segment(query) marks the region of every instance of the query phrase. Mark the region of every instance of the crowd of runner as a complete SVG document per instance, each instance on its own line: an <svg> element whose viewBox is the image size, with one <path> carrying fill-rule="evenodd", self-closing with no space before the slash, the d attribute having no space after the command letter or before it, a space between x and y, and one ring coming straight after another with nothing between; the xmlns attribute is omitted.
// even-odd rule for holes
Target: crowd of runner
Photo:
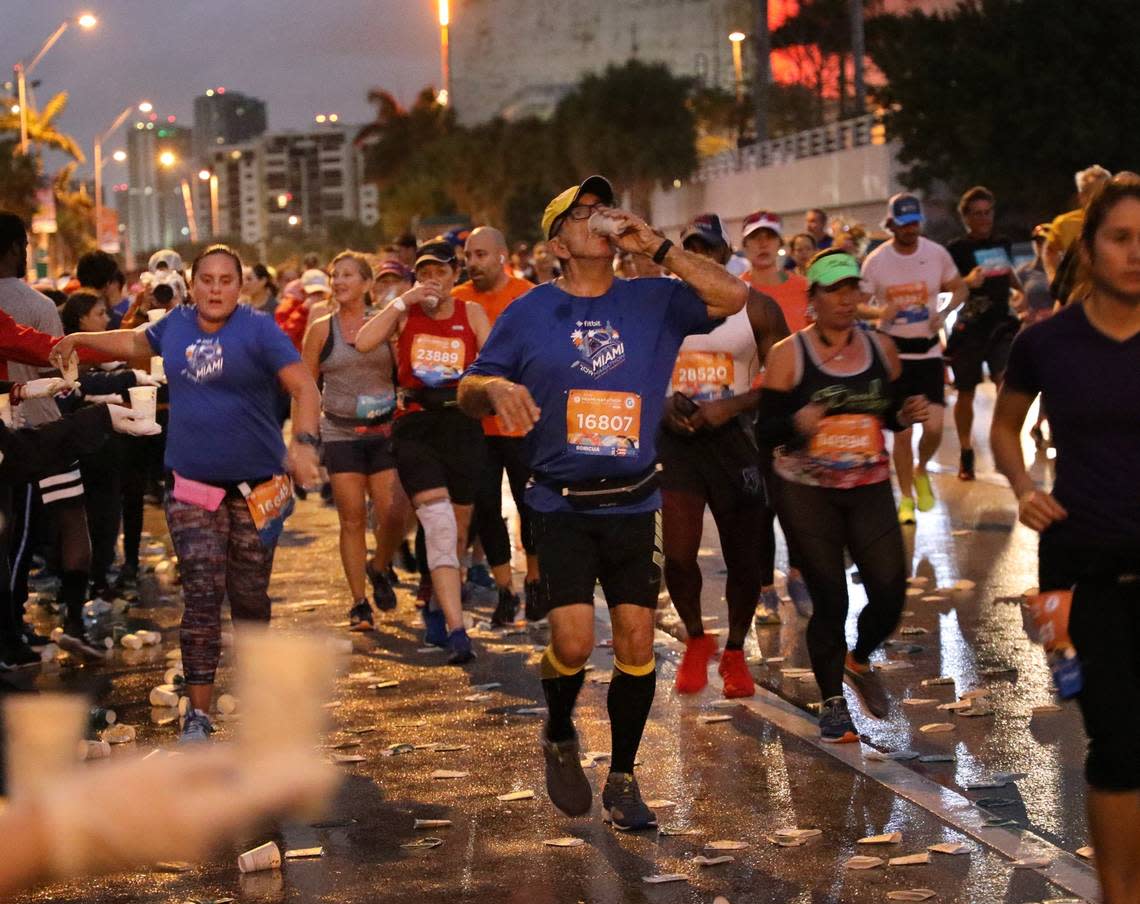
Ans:
<svg viewBox="0 0 1140 904"><path fill-rule="evenodd" d="M1041 533L1040 589L1072 592L1070 633L1084 673L1079 699L1089 737L1090 823L1107 900L1126 901L1140 830L1140 725L1119 709L1140 690L1140 294L1140 177L1093 167L1076 174L1080 206L1031 231L1032 259L1018 264L1013 243L994 231L996 196L981 185L964 192L957 207L964 233L945 247L924 236L923 202L907 192L889 199L880 233L808 210L800 233L764 209L743 219L738 249L717 213L700 215L673 240L618 204L610 182L596 175L554 197L541 217L542 242L513 248L493 225L417 241L409 235L375 253L349 250L281 272L215 244L188 265L171 249L154 253L145 272L129 279L111 254L91 252L63 280L29 281L25 224L0 212L0 546L0 661L7 670L36 665L50 640L28 621L29 574L55 587L56 643L75 659L95 665L106 656L89 604L137 590L144 508L150 500L164 505L184 602L180 641L189 706L179 726L183 742L208 741L225 599L236 622L268 622L274 549L296 499L314 491L336 509L349 629L365 632L398 608L396 585L415 579L424 639L460 666L477 656L463 612L474 603L493 604L492 627L549 623L539 674L549 716L541 738L550 800L571 817L593 808L572 716L594 639L596 587L610 608L615 663L607 701L613 753L601 805L616 829L641 830L657 825L634 776L634 762L656 689L654 631L662 604L674 606L687 634L675 691L701 692L715 658L726 698L756 694L744 639L792 617L801 622L821 699L820 740L834 744L860 740L844 684L869 719L890 711L871 657L898 626L908 584L903 532L937 504L929 468L940 446L950 384L962 482L975 480L974 398L986 375L1000 387L991 431L995 461L1017 494L1021 522ZM704 629L699 551L706 507L718 527L730 626L723 651ZM1054 487L1040 489L1027 473L1019 434L1036 401L1033 440L1056 448ZM853 648L847 646L848 569L853 561L866 596ZM786 550L786 608L776 582L777 520ZM504 515L504 478L517 516Z"/></svg>

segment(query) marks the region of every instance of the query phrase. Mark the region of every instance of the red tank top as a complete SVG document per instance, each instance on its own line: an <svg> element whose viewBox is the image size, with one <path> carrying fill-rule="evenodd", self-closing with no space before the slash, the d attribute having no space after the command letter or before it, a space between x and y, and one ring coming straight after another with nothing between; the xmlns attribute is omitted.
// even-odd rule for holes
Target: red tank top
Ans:
<svg viewBox="0 0 1140 904"><path fill-rule="evenodd" d="M477 354L476 337L467 318L466 303L456 299L451 317L444 319L434 319L428 316L419 305L410 306L408 317L397 344L398 384L401 389L412 390L424 388L441 389L455 389L464 371L474 360ZM407 401L402 407L407 412L420 410L420 405Z"/></svg>

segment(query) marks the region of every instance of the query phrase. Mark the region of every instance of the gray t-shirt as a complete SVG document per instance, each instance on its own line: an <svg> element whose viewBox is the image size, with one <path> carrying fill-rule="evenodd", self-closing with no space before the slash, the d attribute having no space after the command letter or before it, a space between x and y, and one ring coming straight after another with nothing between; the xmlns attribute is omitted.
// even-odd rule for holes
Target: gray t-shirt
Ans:
<svg viewBox="0 0 1140 904"><path fill-rule="evenodd" d="M21 325L28 326L53 336L63 336L63 328L57 309L52 301L19 278L0 278L0 308ZM60 419L60 411L52 398L26 400L18 407L18 413L26 425L36 427ZM34 366L14 363L8 364L9 380L24 382L39 378L51 368L43 370Z"/></svg>

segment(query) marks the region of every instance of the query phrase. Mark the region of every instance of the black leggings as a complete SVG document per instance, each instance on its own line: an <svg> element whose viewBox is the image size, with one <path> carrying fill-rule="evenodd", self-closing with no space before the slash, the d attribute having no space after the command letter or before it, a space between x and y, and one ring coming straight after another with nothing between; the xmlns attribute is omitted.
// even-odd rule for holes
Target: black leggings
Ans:
<svg viewBox="0 0 1140 904"><path fill-rule="evenodd" d="M1077 697L1089 739L1085 778L1092 787L1105 791L1132 791L1140 789L1140 721L1129 717L1120 709L1140 697L1140 544L1131 549L1079 546L1045 535L1041 538L1039 550L1039 584L1041 591L1075 588L1068 630L1081 663L1083 687Z"/></svg>
<svg viewBox="0 0 1140 904"><path fill-rule="evenodd" d="M754 615L762 583L762 563L771 558L764 527L770 518L769 509L760 501L738 497L732 506L724 506L711 499L707 501L717 526L722 553L727 569L725 592L729 617L728 643L736 649L742 645ZM698 560L706 500L701 493L665 489L662 493L662 535L665 558L664 578L671 598L691 637L703 634L701 600L702 576Z"/></svg>
<svg viewBox="0 0 1140 904"><path fill-rule="evenodd" d="M481 540L489 564L494 568L511 562L511 549L509 533L502 512L502 477L505 469L514 500L519 511L523 546L528 554L534 555L533 528L531 514L524 501L525 488L530 475L530 469L525 458L522 439L514 437L486 436L486 454L473 514L475 532Z"/></svg>
<svg viewBox="0 0 1140 904"><path fill-rule="evenodd" d="M860 572L868 600L858 619L858 639L852 654L862 663L895 630L905 601L906 581L905 553L892 491L889 481L848 489L836 489L803 485L778 479L773 481L781 524L795 539L801 558L799 565L812 598L814 610L805 634L813 670L824 700L841 695L846 645L845 634L848 600L844 551L848 549Z"/></svg>

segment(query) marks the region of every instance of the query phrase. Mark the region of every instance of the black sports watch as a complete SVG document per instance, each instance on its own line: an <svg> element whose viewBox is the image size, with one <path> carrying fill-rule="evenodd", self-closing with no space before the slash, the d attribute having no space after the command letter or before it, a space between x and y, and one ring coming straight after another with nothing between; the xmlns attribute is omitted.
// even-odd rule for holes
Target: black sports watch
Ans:
<svg viewBox="0 0 1140 904"><path fill-rule="evenodd" d="M293 439L298 443L311 446L315 449L319 449L321 442L318 436L311 433L302 432L300 433L294 434Z"/></svg>

